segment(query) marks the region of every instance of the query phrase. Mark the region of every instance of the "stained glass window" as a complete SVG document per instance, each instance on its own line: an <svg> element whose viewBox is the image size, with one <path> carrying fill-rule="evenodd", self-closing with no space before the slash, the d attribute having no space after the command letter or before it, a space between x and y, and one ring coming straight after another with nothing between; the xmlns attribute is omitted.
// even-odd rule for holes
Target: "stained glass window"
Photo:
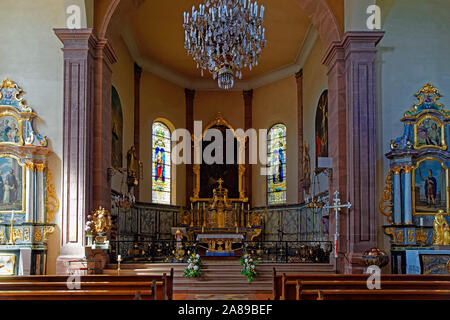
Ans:
<svg viewBox="0 0 450 320"><path fill-rule="evenodd" d="M267 178L267 205L282 204L286 202L286 126L283 124L276 124L270 128L268 133L267 146L268 173Z"/></svg>
<svg viewBox="0 0 450 320"><path fill-rule="evenodd" d="M154 122L152 128L152 203L171 204L171 134L169 128L161 122Z"/></svg>

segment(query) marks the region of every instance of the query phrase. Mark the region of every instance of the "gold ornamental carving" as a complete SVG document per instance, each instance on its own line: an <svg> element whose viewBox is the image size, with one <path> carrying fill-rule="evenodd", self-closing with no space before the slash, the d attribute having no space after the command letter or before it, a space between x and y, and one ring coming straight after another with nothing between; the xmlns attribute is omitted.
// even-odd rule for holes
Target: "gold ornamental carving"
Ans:
<svg viewBox="0 0 450 320"><path fill-rule="evenodd" d="M49 170L47 168L46 190L46 205L47 219L47 223L48 223L52 222L55 213L58 211L60 203L56 195L55 187L53 183L53 178Z"/></svg>
<svg viewBox="0 0 450 320"><path fill-rule="evenodd" d="M392 173L393 171L395 175L399 173L396 173L396 169L400 167L396 167L389 171L385 181L385 186L383 192L383 196L379 204L379 209L381 213L381 214L385 215L390 224L391 223L393 222L392 217Z"/></svg>
<svg viewBox="0 0 450 320"><path fill-rule="evenodd" d="M42 241L42 233L40 229L41 228L36 228L35 231L34 236L34 240L35 242L39 242Z"/></svg>
<svg viewBox="0 0 450 320"><path fill-rule="evenodd" d="M54 232L55 228L56 227L50 226L44 226L43 233L43 241L46 242L48 241L48 235L52 234Z"/></svg>

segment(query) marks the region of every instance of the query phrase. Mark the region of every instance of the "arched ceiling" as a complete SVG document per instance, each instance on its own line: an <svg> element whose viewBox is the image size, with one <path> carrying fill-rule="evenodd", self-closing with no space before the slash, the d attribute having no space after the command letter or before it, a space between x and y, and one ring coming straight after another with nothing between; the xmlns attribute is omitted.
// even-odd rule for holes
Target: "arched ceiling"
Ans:
<svg viewBox="0 0 450 320"><path fill-rule="evenodd" d="M200 73L191 57L187 55L184 46L183 11L188 10L195 4L196 8L202 0L172 0L168 1L145 1L131 20L131 29L136 41L137 46L142 57L149 59L188 78L197 79L201 78ZM257 67L252 71L244 71L243 80L247 80L251 77L256 77L294 63L297 58L310 23L309 19L299 8L295 1L289 0L261 0L257 3L266 5L265 21L267 44L263 50Z"/></svg>
<svg viewBox="0 0 450 320"><path fill-rule="evenodd" d="M217 88L208 73L202 78L192 57L188 56L184 48L183 11L188 11L194 4L197 8L201 0L177 0L163 1L141 0L97 0L95 10L96 29L98 29L101 12L108 12L107 3L121 3L116 11L115 16L124 16L117 11L129 11L127 20L113 18L107 32L121 33L134 59L146 69L168 80L183 86L192 83L192 88L203 89ZM261 0L257 2L266 6L264 25L266 29L267 44L263 50L257 67L251 71L245 70L240 84L237 89L256 87L275 81L295 72L301 67L317 37L317 30L313 28L309 19L305 12L300 8L298 0ZM344 11L344 0L326 0L342 30Z"/></svg>

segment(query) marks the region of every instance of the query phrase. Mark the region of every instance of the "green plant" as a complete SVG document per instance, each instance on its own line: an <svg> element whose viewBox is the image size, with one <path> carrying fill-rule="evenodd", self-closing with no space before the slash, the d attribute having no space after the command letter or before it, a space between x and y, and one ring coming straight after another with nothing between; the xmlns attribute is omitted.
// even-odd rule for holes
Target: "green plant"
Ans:
<svg viewBox="0 0 450 320"><path fill-rule="evenodd" d="M252 257L249 254L245 253L240 259L240 263L243 268L240 273L248 277L248 282L252 282L257 275L256 268L256 264Z"/></svg>
<svg viewBox="0 0 450 320"><path fill-rule="evenodd" d="M189 256L188 262L188 266L185 268L184 272L184 276L187 278L196 277L200 277L202 274L201 268L202 266L202 261L201 263L200 255L194 253Z"/></svg>

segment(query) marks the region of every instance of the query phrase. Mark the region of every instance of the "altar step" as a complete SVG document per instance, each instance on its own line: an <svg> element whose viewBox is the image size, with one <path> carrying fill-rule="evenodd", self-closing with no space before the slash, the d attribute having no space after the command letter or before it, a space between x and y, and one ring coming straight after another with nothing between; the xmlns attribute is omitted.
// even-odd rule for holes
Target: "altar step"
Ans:
<svg viewBox="0 0 450 320"><path fill-rule="evenodd" d="M203 261L202 277L193 279L186 279L184 276L184 269L187 265L183 263L167 263L163 264L141 263L127 263L121 264L121 269L120 274L160 274L169 272L172 267L174 270L174 293L179 294L240 294L244 293L249 294L270 294L272 291L272 280L273 268L276 268L277 274L286 273L325 274L335 273L334 267L329 264L300 263L298 264L258 264L257 269L258 275L253 282L248 283L247 278L240 273L242 268L237 261ZM117 264L108 264L103 272L106 274L117 274Z"/></svg>

